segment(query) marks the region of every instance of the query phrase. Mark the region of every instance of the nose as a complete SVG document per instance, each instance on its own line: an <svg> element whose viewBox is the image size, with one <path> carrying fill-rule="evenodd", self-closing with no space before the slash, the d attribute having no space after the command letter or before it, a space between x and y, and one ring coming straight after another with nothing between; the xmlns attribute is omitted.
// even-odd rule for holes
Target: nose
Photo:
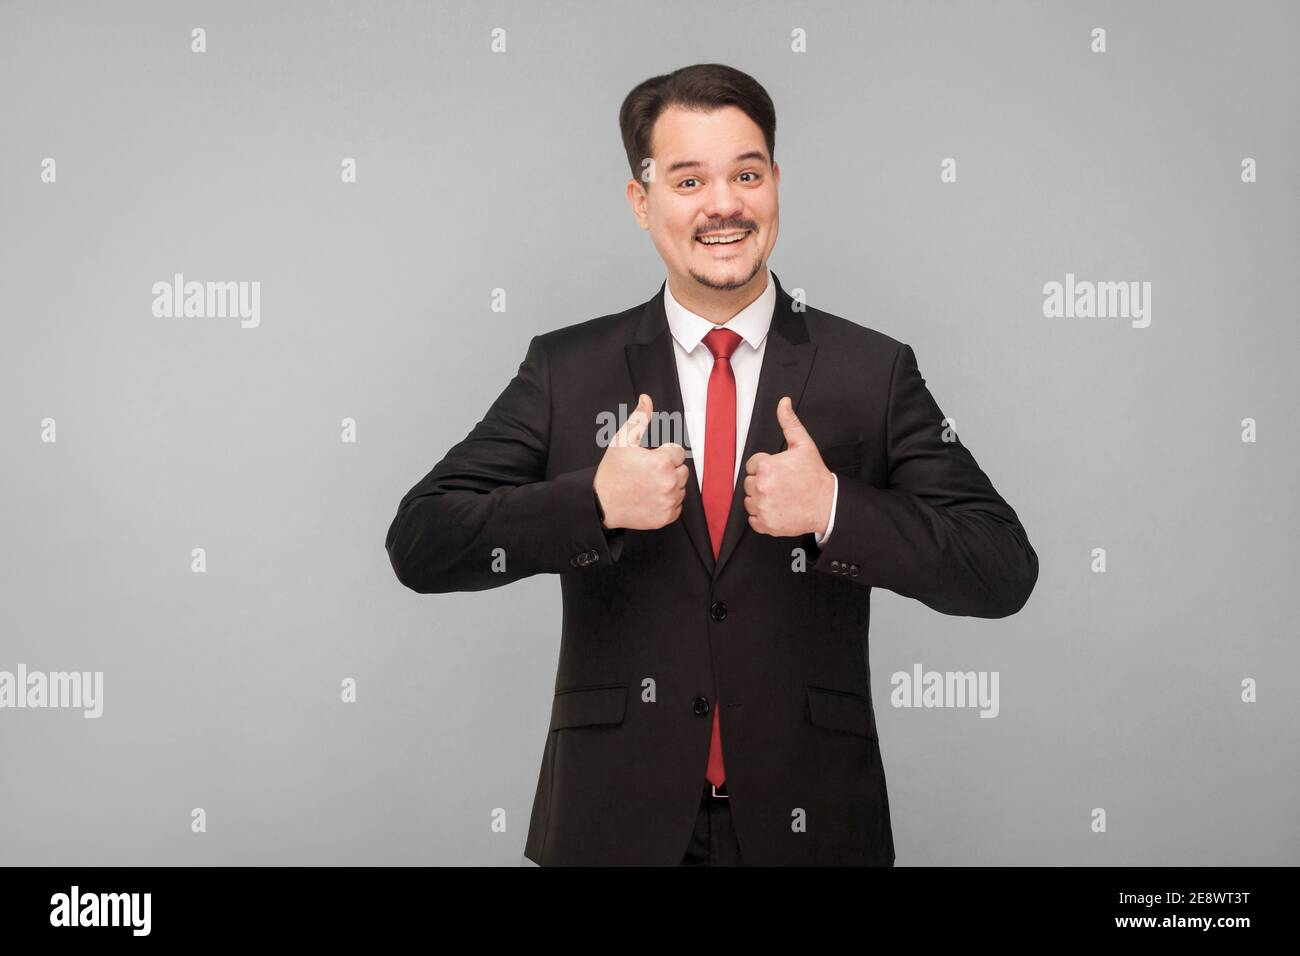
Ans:
<svg viewBox="0 0 1300 956"><path fill-rule="evenodd" d="M702 210L708 221L726 223L741 216L744 207L739 185L725 179L717 179L707 189Z"/></svg>

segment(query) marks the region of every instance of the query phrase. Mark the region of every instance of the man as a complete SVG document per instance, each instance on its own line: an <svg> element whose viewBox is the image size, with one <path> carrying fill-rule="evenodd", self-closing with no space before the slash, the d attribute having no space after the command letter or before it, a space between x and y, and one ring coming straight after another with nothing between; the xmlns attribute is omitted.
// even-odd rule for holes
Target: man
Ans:
<svg viewBox="0 0 1300 956"><path fill-rule="evenodd" d="M944 422L909 345L793 300L766 265L777 238L779 169L774 160L775 113L766 91L745 73L714 64L688 67L639 84L624 101L619 117L631 173L626 196L667 267L667 282L644 305L534 337L518 372L483 418L402 500L385 544L400 582L421 593L484 590L541 572L561 575L563 626L555 693L526 845L526 857L540 864L893 864L895 854L866 657L871 588L886 588L946 614L999 618L1021 609L1037 581L1038 559L1016 515ZM635 403L636 411L612 433L600 422Z"/></svg>

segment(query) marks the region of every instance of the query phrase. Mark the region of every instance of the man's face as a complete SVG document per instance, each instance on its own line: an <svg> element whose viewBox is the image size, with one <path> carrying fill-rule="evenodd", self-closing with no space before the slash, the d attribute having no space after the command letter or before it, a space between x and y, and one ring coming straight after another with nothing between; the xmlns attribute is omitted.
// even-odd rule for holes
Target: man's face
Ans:
<svg viewBox="0 0 1300 956"><path fill-rule="evenodd" d="M778 208L779 165L771 164L762 130L738 107L728 106L706 113L671 106L662 113L653 127L651 145L655 175L651 183L628 182L628 197L643 228L648 229L677 289L741 290L760 274L776 241L779 221ZM705 243L701 237L730 238L740 235L737 241Z"/></svg>

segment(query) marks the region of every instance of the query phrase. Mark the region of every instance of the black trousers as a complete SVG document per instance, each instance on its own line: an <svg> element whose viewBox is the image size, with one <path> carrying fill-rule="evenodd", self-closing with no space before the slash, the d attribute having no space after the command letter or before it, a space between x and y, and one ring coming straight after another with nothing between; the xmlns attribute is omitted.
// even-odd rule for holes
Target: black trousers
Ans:
<svg viewBox="0 0 1300 956"><path fill-rule="evenodd" d="M712 796L710 784L704 784L699 814L681 865L717 866L722 865L743 865L740 848L732 822L729 797L716 798Z"/></svg>

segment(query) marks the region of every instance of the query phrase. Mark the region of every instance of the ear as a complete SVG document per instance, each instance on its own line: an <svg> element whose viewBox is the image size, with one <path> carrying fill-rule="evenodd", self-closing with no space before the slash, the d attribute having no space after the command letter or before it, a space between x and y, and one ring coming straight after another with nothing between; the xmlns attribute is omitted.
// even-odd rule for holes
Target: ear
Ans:
<svg viewBox="0 0 1300 956"><path fill-rule="evenodd" d="M647 205L648 197L644 186L635 179L630 178L627 183L626 192L630 207L639 224L642 229L648 229Z"/></svg>

